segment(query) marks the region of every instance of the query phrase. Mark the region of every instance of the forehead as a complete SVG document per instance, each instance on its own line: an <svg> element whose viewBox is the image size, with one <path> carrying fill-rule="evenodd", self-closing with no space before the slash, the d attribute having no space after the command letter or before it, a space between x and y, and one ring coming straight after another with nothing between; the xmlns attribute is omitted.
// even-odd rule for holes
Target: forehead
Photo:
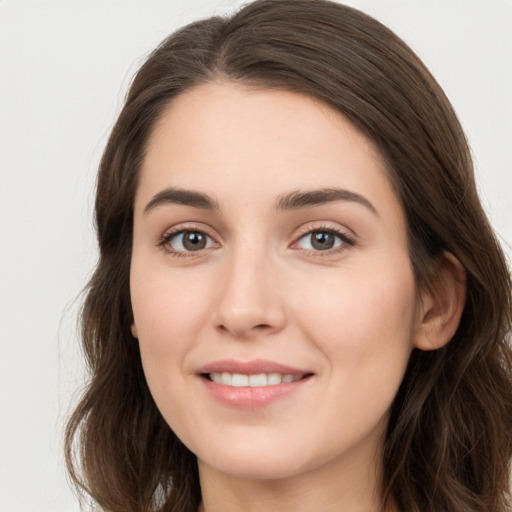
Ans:
<svg viewBox="0 0 512 512"><path fill-rule="evenodd" d="M340 114L321 102L304 95L282 90L262 90L231 83L215 83L198 86L174 98L154 127L143 163L136 200L136 208L140 208L162 189L171 186L204 191L221 202L225 194L234 192L240 201L272 202L278 195L295 190L341 187L366 196L374 203L400 210L397 197L390 182L384 161L374 144Z"/></svg>

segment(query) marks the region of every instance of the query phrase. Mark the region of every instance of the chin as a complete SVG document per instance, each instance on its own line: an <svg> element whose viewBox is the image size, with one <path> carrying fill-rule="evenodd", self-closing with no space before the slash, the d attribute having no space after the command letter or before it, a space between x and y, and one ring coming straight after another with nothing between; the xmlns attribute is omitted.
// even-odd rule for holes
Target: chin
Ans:
<svg viewBox="0 0 512 512"><path fill-rule="evenodd" d="M248 445L235 444L231 443L228 449L212 451L208 450L203 453L199 450L198 457L199 468L203 464L218 472L234 478L257 480L281 480L291 478L315 469L329 462L316 454L308 454L306 450L296 445L292 446L283 442L262 444L254 441ZM329 460L329 454L324 457Z"/></svg>
<svg viewBox="0 0 512 512"><path fill-rule="evenodd" d="M232 478L252 480L282 480L293 477L302 472L300 465L291 461L285 460L281 457L274 457L270 459L264 455L260 455L259 460L249 460L244 457L234 455L230 460L223 460L203 461L199 458L199 469L203 463L215 471L223 474Z"/></svg>

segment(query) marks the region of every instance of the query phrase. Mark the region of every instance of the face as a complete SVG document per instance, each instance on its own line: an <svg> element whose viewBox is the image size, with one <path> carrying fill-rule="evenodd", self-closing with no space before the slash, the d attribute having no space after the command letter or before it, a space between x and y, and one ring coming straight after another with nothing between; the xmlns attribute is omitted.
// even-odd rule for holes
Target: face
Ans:
<svg viewBox="0 0 512 512"><path fill-rule="evenodd" d="M400 384L413 346L416 323L416 290L408 252L403 212L376 148L340 115L310 98L289 92L252 89L229 83L202 85L177 97L167 109L151 136L135 199L134 238L130 280L134 322L132 329L139 342L145 375L156 404L172 429L198 458L200 466L225 474L248 478L278 479L348 464L373 465L385 431L390 406Z"/></svg>

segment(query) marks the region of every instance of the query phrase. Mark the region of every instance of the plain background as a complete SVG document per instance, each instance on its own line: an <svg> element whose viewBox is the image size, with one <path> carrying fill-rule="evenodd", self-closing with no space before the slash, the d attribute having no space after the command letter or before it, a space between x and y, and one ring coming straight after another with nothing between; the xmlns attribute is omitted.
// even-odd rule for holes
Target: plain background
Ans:
<svg viewBox="0 0 512 512"><path fill-rule="evenodd" d="M74 512L80 509L67 483L62 454L62 426L85 376L76 333L76 313L80 302L78 296L94 266L96 250L92 221L95 172L108 133L121 106L130 79L149 51L175 28L200 17L233 11L240 0L48 0L0 0L0 465L0 512ZM409 43L432 70L456 108L472 146L482 198L489 215L510 256L512 240L512 172L512 0L354 0L347 3L370 13L388 25Z"/></svg>

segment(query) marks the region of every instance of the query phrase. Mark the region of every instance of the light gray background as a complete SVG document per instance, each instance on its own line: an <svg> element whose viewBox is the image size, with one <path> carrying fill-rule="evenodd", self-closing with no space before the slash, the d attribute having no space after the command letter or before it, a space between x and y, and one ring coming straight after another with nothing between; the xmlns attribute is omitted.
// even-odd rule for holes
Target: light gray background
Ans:
<svg viewBox="0 0 512 512"><path fill-rule="evenodd" d="M97 255L92 227L92 208L95 171L109 130L119 109L130 78L147 53L174 28L205 15L225 12L242 3L238 0L52 0L0 0L0 465L0 512L75 512L79 507L67 484L61 452L62 425L84 376L76 335L77 296L91 272ZM468 134L476 162L480 191L490 217L511 255L512 233L512 172L512 0L354 0L347 3L368 12L390 26L416 50L437 77L453 103Z"/></svg>

